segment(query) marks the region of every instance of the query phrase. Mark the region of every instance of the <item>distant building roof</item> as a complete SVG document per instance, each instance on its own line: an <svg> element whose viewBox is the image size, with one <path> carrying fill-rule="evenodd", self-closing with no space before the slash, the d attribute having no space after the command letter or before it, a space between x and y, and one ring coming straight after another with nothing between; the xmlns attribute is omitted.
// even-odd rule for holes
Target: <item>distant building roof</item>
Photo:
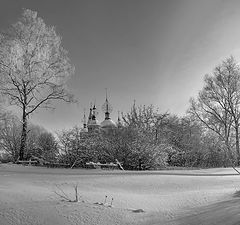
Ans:
<svg viewBox="0 0 240 225"><path fill-rule="evenodd" d="M117 126L115 122L109 118L110 119L106 119L102 122L101 122L100 126L102 127L100 128L107 129L117 128Z"/></svg>

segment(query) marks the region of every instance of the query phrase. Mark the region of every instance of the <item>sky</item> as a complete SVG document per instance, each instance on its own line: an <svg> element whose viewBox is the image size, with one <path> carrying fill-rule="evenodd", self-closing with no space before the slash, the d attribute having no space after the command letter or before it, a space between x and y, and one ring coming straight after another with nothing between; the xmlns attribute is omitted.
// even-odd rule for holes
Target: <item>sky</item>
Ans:
<svg viewBox="0 0 240 225"><path fill-rule="evenodd" d="M71 62L75 67L75 72L67 82L68 88L76 97L78 104L54 103L55 110L39 110L30 117L31 121L42 126L51 131L57 131L70 128L76 125L81 126L84 109L88 115L90 103L95 101L99 113L97 118L100 122L105 118L101 108L105 100L105 88L107 88L109 100L114 110L110 116L113 120L117 120L118 111L125 113L129 111L135 99L137 105L148 105L152 104L162 112L167 112L181 116L185 115L189 105L189 99L196 96L203 86L204 75L211 72L221 61L232 55L240 62L240 1L236 0L221 1L217 0L85 0L0 0L0 31L6 29L11 24L15 23L21 15L23 7L36 11L48 26L55 26L57 32L62 38L62 45L68 52Z"/></svg>

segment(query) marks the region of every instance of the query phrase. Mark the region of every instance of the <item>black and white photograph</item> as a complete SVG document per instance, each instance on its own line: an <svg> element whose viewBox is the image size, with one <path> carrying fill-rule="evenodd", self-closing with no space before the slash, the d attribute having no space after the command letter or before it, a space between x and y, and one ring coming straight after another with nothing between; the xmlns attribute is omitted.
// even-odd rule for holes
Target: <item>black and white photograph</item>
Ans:
<svg viewBox="0 0 240 225"><path fill-rule="evenodd" d="M240 0L234 0L0 0L0 225L240 225Z"/></svg>

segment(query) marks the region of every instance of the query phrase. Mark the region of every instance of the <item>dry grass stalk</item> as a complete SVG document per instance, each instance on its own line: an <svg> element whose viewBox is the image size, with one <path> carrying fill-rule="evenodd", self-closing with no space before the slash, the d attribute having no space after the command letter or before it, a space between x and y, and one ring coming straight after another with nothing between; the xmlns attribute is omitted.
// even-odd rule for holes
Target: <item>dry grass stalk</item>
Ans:
<svg viewBox="0 0 240 225"><path fill-rule="evenodd" d="M55 185L57 189L57 190L53 192L62 199L69 202L77 202L79 201L78 190L78 184L77 184L73 186L75 194L75 198L74 200L69 197L63 190L59 185Z"/></svg>

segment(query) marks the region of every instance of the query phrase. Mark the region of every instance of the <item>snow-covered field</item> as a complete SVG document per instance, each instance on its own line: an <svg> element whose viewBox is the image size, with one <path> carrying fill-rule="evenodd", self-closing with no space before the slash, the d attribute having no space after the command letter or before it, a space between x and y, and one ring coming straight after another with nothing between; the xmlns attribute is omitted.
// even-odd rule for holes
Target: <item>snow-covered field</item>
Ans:
<svg viewBox="0 0 240 225"><path fill-rule="evenodd" d="M137 224L150 224L169 225L173 224L190 225L220 224L225 225L240 224L240 199L236 193L240 188L240 177L233 169L229 168L198 170L146 171L141 172L121 171L88 170L80 169L52 169L36 167L15 165L0 164L0 225L96 225ZM77 183L80 198L78 203L64 201L54 192L61 193L61 190L70 198L74 199L74 187ZM136 209L142 209L145 211L137 213L132 211ZM103 203L105 200L105 196L108 196L105 206L96 203ZM113 207L107 207L111 202L113 197Z"/></svg>

